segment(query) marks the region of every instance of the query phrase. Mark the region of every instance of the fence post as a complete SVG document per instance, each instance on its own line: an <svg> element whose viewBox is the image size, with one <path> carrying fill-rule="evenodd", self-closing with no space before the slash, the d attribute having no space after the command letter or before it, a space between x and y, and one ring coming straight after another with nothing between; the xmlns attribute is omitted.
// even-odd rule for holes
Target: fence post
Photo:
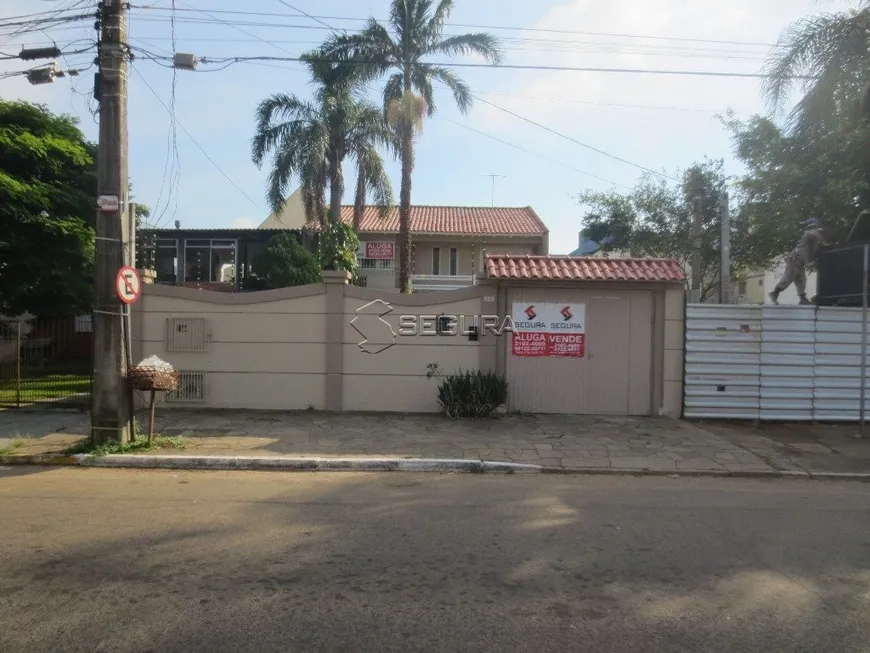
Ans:
<svg viewBox="0 0 870 653"><path fill-rule="evenodd" d="M344 297L350 274L342 269L341 271L324 271L322 276L326 295L326 373L324 378L325 410L332 412L339 412L343 410L343 378L344 370L343 347L345 322L344 309Z"/></svg>
<svg viewBox="0 0 870 653"><path fill-rule="evenodd" d="M862 299L862 338L861 342L860 399L860 434L863 438L865 429L866 371L867 338L868 306L868 274L870 274L870 245L864 245L863 270Z"/></svg>
<svg viewBox="0 0 870 653"><path fill-rule="evenodd" d="M16 407L20 409L21 403L21 337L22 321L20 317L17 321L16 336L16 341L17 345L16 350Z"/></svg>

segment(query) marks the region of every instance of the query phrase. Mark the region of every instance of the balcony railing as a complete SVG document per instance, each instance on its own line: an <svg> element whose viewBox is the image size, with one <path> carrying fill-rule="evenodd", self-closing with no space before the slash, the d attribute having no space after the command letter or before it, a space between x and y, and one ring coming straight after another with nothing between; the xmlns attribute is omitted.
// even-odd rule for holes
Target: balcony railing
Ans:
<svg viewBox="0 0 870 653"><path fill-rule="evenodd" d="M475 275L412 275L412 284L414 292L441 291L455 290L475 285L476 281Z"/></svg>

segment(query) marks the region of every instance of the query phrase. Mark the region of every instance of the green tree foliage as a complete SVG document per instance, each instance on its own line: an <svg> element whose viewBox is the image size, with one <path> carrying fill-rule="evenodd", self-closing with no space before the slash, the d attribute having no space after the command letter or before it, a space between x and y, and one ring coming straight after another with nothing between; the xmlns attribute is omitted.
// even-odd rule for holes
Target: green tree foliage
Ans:
<svg viewBox="0 0 870 653"><path fill-rule="evenodd" d="M96 185L96 146L85 139L73 118L53 114L41 106L0 100L0 314L16 314L26 311L43 316L68 314L87 310L91 307Z"/></svg>
<svg viewBox="0 0 870 653"><path fill-rule="evenodd" d="M502 55L497 39L488 33L473 33L443 37L443 28L454 6L454 0L392 0L389 19L385 25L371 17L360 34L333 34L320 50L325 60L345 62L336 65L366 83L392 72L383 89L384 114L398 135L401 163L400 218L399 237L400 285L403 292L410 292L411 258L410 214L412 175L414 164L414 140L424 114L434 115L435 105L433 82L440 82L452 92L455 103L463 114L471 108L472 96L469 87L449 69L425 61L433 57L479 55L489 62L499 63Z"/></svg>
<svg viewBox="0 0 870 653"><path fill-rule="evenodd" d="M650 174L644 175L634 189L627 192L580 193L575 199L587 210L584 220L583 236L602 244L603 251L616 251L639 257L675 258L688 271L691 262L694 197L700 197L702 214L702 299L709 297L715 291L720 265L719 249L721 233L719 217L720 196L727 190L728 181L723 169L723 161L706 161L696 164L683 172L678 184ZM744 230L737 215L733 217L738 222L732 238L733 266L737 270L742 264Z"/></svg>
<svg viewBox="0 0 870 653"><path fill-rule="evenodd" d="M319 242L318 256L323 270L336 271L344 270L351 273L351 282L356 283L359 271L359 265L357 257L357 251L359 247L359 240L352 226L348 224L331 222L324 227L320 235Z"/></svg>
<svg viewBox="0 0 870 653"><path fill-rule="evenodd" d="M357 164L355 203L355 219L357 224L367 195L371 194L384 213L393 202L392 187L377 148L392 147L394 139L376 106L358 98L359 84L342 72L317 62L320 55L310 53L302 57L309 67L315 86L313 103L281 92L262 101L258 107L256 132L252 142L252 159L260 167L268 153L274 152L267 194L273 211L279 212L285 204L291 181L297 177L301 182L303 200L308 218L322 225L328 220L338 223L344 190L343 163L349 155ZM325 202L327 188L329 197L328 211Z"/></svg>
<svg viewBox="0 0 870 653"><path fill-rule="evenodd" d="M782 129L768 118L757 116L742 123L729 116L726 123L733 136L736 154L747 167L747 173L738 181L744 196L744 207L760 245L752 255L757 262L766 262L791 248L800 231L800 222L809 217L817 217L824 224L829 240L840 241L847 235L858 213L870 207L870 45L870 0L861 0L855 8L834 13L824 12L801 19L785 30L767 62L763 91L774 113L784 108L792 92L797 89L802 93Z"/></svg>
<svg viewBox="0 0 870 653"><path fill-rule="evenodd" d="M769 118L756 116L741 122L730 115L725 123L732 135L735 154L747 170L735 181L738 189L737 204L751 237L742 244L742 260L755 267L767 267L793 248L802 231L805 220L813 216L821 221L831 242L841 242L848 234L859 212L870 207L870 189L865 172L870 151L870 129L843 121L821 130L786 132Z"/></svg>
<svg viewBox="0 0 870 653"><path fill-rule="evenodd" d="M321 279L321 270L317 258L309 251L300 245L291 234L279 234L271 238L267 246L255 259L255 267L260 277L264 279L268 288L279 288L319 283Z"/></svg>

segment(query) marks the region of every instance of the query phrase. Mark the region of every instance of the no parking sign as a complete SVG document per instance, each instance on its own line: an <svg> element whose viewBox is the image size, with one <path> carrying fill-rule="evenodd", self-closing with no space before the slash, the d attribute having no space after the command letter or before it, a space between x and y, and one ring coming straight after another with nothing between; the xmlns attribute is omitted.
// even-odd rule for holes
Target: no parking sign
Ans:
<svg viewBox="0 0 870 653"><path fill-rule="evenodd" d="M141 292L141 279L136 269L130 266L124 266L119 269L116 279L116 289L119 299L126 304L131 304L139 299Z"/></svg>

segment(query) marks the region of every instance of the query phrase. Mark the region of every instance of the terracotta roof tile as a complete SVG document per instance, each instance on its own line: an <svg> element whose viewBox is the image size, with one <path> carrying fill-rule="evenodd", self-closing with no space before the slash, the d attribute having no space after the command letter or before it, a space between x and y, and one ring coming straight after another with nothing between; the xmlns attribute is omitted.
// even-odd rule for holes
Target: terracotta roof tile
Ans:
<svg viewBox="0 0 870 653"><path fill-rule="evenodd" d="M677 282L687 280L684 272L677 260L661 259L637 259L591 258L563 256L497 255L487 255L486 260L486 272L489 279L555 279L589 281L673 281Z"/></svg>
<svg viewBox="0 0 870 653"><path fill-rule="evenodd" d="M470 207L448 206L426 206L416 205L411 207L411 232L444 234L538 236L545 234L549 230L531 207ZM365 206L361 222L360 232L389 233L399 232L399 218L398 207L392 207L384 219L379 216L378 208L374 206ZM352 219L353 206L342 206L341 212L342 220L349 223Z"/></svg>

